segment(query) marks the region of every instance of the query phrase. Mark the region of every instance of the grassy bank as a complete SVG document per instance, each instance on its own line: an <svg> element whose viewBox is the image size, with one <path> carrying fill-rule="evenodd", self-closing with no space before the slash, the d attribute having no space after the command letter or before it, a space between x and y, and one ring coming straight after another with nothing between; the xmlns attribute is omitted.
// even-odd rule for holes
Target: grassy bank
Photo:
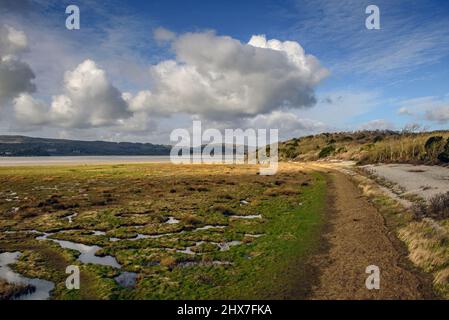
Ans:
<svg viewBox="0 0 449 320"><path fill-rule="evenodd" d="M329 159L352 160L363 164L384 162L382 163L412 163L445 164L449 163L449 131L422 132L418 133L413 132L379 131L359 131L355 132L323 133L318 135L310 136L289 140L280 144L279 149L280 158L286 160L305 160L310 161L322 159Z"/></svg>

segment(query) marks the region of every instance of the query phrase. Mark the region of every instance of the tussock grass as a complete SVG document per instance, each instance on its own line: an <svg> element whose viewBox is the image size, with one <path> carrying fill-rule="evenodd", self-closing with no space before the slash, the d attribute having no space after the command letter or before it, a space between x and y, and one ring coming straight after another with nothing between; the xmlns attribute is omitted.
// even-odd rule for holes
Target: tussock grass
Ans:
<svg viewBox="0 0 449 320"><path fill-rule="evenodd" d="M8 283L8 282L1 279L0 280L0 300L10 300L18 297L21 295L25 294L29 294L35 291L35 287L30 285Z"/></svg>

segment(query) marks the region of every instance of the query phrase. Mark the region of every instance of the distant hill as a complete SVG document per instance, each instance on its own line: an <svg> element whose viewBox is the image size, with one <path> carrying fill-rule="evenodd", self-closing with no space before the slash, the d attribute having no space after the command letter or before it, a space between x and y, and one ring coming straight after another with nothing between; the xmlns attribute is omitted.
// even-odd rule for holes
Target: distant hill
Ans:
<svg viewBox="0 0 449 320"><path fill-rule="evenodd" d="M0 135L0 156L87 156L110 155L170 155L171 146L167 145L162 145L147 143L112 142L98 141L85 141L58 139L37 138L22 136L10 136Z"/></svg>
<svg viewBox="0 0 449 320"><path fill-rule="evenodd" d="M449 163L449 131L419 132L420 133L408 132L402 132L386 130L384 131L367 131L347 132L325 133L292 139L279 144L279 156L281 160L293 160L304 161L324 159L331 159L352 160L361 163L376 163L380 162L389 163L423 163L436 164Z"/></svg>

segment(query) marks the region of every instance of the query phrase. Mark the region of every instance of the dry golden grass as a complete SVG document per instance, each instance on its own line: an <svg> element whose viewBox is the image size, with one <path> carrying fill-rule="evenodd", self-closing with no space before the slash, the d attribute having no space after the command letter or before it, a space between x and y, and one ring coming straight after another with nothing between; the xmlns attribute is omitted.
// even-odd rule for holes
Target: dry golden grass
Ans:
<svg viewBox="0 0 449 320"><path fill-rule="evenodd" d="M175 267L177 262L175 258L171 256L165 256L167 257L163 257L160 261L160 265L164 267L171 268Z"/></svg>

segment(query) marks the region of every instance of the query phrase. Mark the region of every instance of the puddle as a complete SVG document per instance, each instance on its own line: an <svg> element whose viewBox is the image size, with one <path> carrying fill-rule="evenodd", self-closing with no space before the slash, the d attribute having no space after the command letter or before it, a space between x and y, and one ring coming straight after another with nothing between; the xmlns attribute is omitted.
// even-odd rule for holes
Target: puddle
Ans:
<svg viewBox="0 0 449 320"><path fill-rule="evenodd" d="M187 248L183 250L177 249L176 252L181 253L192 255L193 255L197 254L190 249L195 246L191 246L193 247L187 247Z"/></svg>
<svg viewBox="0 0 449 320"><path fill-rule="evenodd" d="M239 219L261 219L262 217L262 215L260 214L258 215L244 215L246 216L233 215L229 216L230 218Z"/></svg>
<svg viewBox="0 0 449 320"><path fill-rule="evenodd" d="M216 245L219 247L220 251L229 251L232 246L236 246L242 244L242 242L240 241L232 241L228 242L225 242L221 243L215 242L208 242ZM195 243L195 245L187 247L183 250L177 249L176 252L181 253L192 255L195 255L199 253L192 251L192 248L199 246L202 244L206 243L208 241L199 241Z"/></svg>
<svg viewBox="0 0 449 320"><path fill-rule="evenodd" d="M142 239L152 238L153 236L137 233L137 236L136 236L132 238L123 238L111 237L110 236L109 241L113 242L122 241L134 241Z"/></svg>
<svg viewBox="0 0 449 320"><path fill-rule="evenodd" d="M121 286L127 288L134 288L136 284L137 277L137 273L124 271L126 272L123 272L118 276L113 279Z"/></svg>
<svg viewBox="0 0 449 320"><path fill-rule="evenodd" d="M34 278L27 278L11 270L8 265L16 263L20 256L20 252L5 252L0 254L0 277L10 283L19 284L30 285L35 288L34 292L26 294L21 295L13 299L20 300L47 300L50 296L50 292L54 289L54 284L50 281Z"/></svg>
<svg viewBox="0 0 449 320"><path fill-rule="evenodd" d="M66 218L67 218L69 223L72 223L74 218L78 215L78 213L74 213L70 215L65 217Z"/></svg>
<svg viewBox="0 0 449 320"><path fill-rule="evenodd" d="M206 226L194 229L193 231L197 231L213 229L221 229L226 227L227 226L215 225L206 225Z"/></svg>
<svg viewBox="0 0 449 320"><path fill-rule="evenodd" d="M240 241L231 241L229 242L219 243L217 244L220 249L220 251L229 251L232 246L236 246L242 244L242 242Z"/></svg>
<svg viewBox="0 0 449 320"><path fill-rule="evenodd" d="M44 233L36 230L7 230L9 231L4 231L5 234L11 234L24 233L36 234L40 234Z"/></svg>
<svg viewBox="0 0 449 320"><path fill-rule="evenodd" d="M199 246L204 243L206 242L204 241L197 241L195 244L195 245L187 247L183 250L181 250L177 249L176 252L181 253L193 255L197 254L196 252L192 251L192 248Z"/></svg>
<svg viewBox="0 0 449 320"><path fill-rule="evenodd" d="M47 233L43 233L45 234L36 238L38 240L49 240L59 244L63 248L75 250L81 253L77 259L83 263L89 263L107 266L110 266L114 268L121 268L121 266L114 257L110 256L99 257L94 254L102 248L98 246L90 246L65 240L60 240L48 238L51 234Z"/></svg>
<svg viewBox="0 0 449 320"><path fill-rule="evenodd" d="M142 239L146 239L151 237L151 236L143 234L138 233L136 237L128 239L126 240L134 241Z"/></svg>
<svg viewBox="0 0 449 320"><path fill-rule="evenodd" d="M92 233L94 235L100 236L105 235L106 235L106 232L103 231L93 230Z"/></svg>
<svg viewBox="0 0 449 320"><path fill-rule="evenodd" d="M243 236L247 237L258 238L264 235L265 234L246 234Z"/></svg>
<svg viewBox="0 0 449 320"><path fill-rule="evenodd" d="M167 224L177 224L181 221L172 216L169 216L168 220L164 222Z"/></svg>

